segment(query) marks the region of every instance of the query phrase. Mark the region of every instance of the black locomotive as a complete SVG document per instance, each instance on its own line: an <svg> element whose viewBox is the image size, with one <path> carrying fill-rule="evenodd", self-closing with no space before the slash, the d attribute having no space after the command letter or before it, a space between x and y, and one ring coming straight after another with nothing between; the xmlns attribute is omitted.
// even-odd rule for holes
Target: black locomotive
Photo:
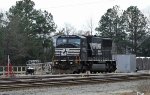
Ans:
<svg viewBox="0 0 150 95"><path fill-rule="evenodd" d="M78 73L82 72L83 73L87 71L91 71L92 73L99 72L112 72L116 70L116 61L114 60L112 60L112 40L108 38L103 38L96 36L86 36L68 35L61 35L63 36L58 36L58 38L56 40L55 54L53 59L54 65L55 70L66 71L65 73ZM60 71L59 73L61 73Z"/></svg>

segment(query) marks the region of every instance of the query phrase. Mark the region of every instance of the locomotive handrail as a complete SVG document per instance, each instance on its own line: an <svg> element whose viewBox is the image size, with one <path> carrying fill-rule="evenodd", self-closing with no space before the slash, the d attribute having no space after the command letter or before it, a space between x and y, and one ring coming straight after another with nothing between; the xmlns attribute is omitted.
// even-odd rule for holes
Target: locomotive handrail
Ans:
<svg viewBox="0 0 150 95"><path fill-rule="evenodd" d="M98 60L102 61L105 60L111 60L112 58L111 54L111 50L98 49L94 49L93 53L90 54L90 56L88 56L88 60L93 60L91 61ZM89 49L86 51L89 52L91 50ZM99 50L100 50L100 51L99 52Z"/></svg>

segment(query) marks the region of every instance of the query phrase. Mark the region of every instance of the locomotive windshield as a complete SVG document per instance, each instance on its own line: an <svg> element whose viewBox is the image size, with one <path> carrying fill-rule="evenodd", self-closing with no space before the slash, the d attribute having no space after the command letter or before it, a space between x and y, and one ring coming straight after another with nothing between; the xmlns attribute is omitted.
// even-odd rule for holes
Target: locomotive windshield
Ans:
<svg viewBox="0 0 150 95"><path fill-rule="evenodd" d="M76 38L69 38L68 41L69 44L73 44L77 46L81 45L80 44L80 39Z"/></svg>
<svg viewBox="0 0 150 95"><path fill-rule="evenodd" d="M80 38L72 37L62 37L57 39L57 44L55 45L67 44L71 44L77 46L75 47L80 47Z"/></svg>
<svg viewBox="0 0 150 95"><path fill-rule="evenodd" d="M64 44L68 43L67 42L67 39L65 38L58 38L57 41L57 45Z"/></svg>

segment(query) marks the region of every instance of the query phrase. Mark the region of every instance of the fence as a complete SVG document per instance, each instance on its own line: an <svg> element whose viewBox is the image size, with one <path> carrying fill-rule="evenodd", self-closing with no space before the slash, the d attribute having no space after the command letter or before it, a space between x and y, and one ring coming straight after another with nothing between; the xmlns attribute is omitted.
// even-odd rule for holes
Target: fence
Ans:
<svg viewBox="0 0 150 95"><path fill-rule="evenodd" d="M45 74L51 74L52 72L51 64L53 63L49 62L46 62L48 63L43 63L33 64L29 64L26 66L12 66L13 73L16 74L26 74L26 71L28 67L30 67L34 68L35 72L34 74L39 75L43 74L41 75ZM7 66L0 66L0 75L5 75L7 72L8 74L7 70Z"/></svg>
<svg viewBox="0 0 150 95"><path fill-rule="evenodd" d="M150 70L150 57L136 57L136 61L137 69L140 70Z"/></svg>
<svg viewBox="0 0 150 95"><path fill-rule="evenodd" d="M24 66L13 66L13 73L16 74L25 74L26 72L26 68L28 67ZM8 66L0 66L0 75L5 75L7 73L7 69L6 71L7 67Z"/></svg>

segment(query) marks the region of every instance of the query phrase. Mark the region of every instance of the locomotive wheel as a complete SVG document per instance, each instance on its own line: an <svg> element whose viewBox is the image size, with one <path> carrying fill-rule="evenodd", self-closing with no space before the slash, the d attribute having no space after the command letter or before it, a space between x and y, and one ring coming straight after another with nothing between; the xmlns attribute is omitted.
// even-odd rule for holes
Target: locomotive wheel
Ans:
<svg viewBox="0 0 150 95"><path fill-rule="evenodd" d="M83 68L82 73L85 73L87 71L84 69Z"/></svg>
<svg viewBox="0 0 150 95"><path fill-rule="evenodd" d="M73 74L77 74L77 71L73 71Z"/></svg>
<svg viewBox="0 0 150 95"><path fill-rule="evenodd" d="M76 70L78 71L74 71L73 74L80 74L81 70Z"/></svg>

